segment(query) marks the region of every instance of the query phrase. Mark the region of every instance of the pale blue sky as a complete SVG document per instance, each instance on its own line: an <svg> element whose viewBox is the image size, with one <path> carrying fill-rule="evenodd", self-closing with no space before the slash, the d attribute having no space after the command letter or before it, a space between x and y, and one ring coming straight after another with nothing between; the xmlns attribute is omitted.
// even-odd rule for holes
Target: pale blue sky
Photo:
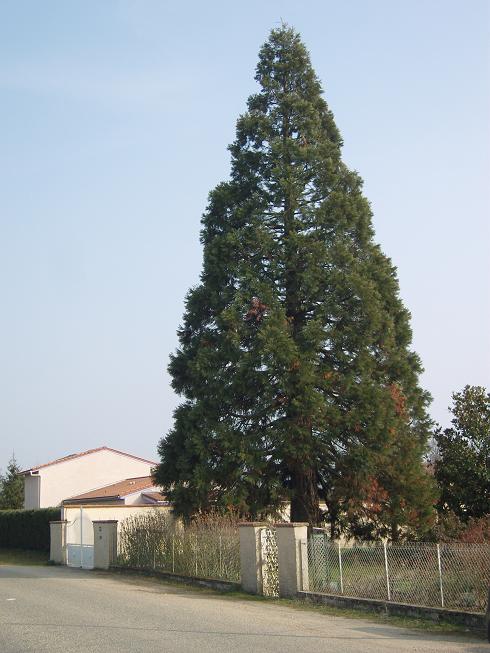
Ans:
<svg viewBox="0 0 490 653"><path fill-rule="evenodd" d="M451 393L468 383L490 386L489 215L490 144L489 5L488 1L391 0L228 2L30 1L0 1L0 291L0 467L4 468L13 449L23 467L76 451L105 444L152 458L160 436L170 428L175 401L166 371L188 288L197 282L201 265L200 220L209 190L229 175L229 155L225 147L233 140L235 122L255 84L253 78L259 47L282 18L301 32L345 142L344 159L364 177L366 194L373 205L376 239L398 267L401 294L413 317L414 345L426 368L421 382L434 396L430 414L446 426Z"/></svg>

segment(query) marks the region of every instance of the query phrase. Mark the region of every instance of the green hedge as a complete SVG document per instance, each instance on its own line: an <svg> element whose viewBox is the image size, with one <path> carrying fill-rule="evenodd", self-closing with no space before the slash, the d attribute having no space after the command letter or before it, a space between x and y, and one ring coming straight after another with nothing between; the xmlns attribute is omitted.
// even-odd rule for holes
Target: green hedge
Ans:
<svg viewBox="0 0 490 653"><path fill-rule="evenodd" d="M61 512L60 508L45 508L47 509L27 510L0 510L0 548L13 548L49 551L50 545L50 530L49 521L61 520Z"/></svg>

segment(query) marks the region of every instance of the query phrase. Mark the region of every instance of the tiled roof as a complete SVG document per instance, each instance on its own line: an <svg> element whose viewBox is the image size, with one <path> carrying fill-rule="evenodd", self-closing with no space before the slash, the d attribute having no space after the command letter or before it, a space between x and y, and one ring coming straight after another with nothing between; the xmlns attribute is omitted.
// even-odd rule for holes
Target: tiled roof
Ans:
<svg viewBox="0 0 490 653"><path fill-rule="evenodd" d="M26 474L33 471L36 471L42 468L61 463L104 450L109 451L144 462L146 462L156 466L156 462L141 458L128 453L105 446L103 446L92 449L82 452L69 455L44 464L35 466L19 473Z"/></svg>
<svg viewBox="0 0 490 653"><path fill-rule="evenodd" d="M166 496L164 495L160 492L144 492L142 493L144 497L147 497L157 502L166 502Z"/></svg>
<svg viewBox="0 0 490 653"><path fill-rule="evenodd" d="M97 499L110 498L115 499L122 498L126 496L145 489L154 487L154 483L151 476L138 477L127 479L78 495L69 498L65 500L66 502L83 500L88 499Z"/></svg>

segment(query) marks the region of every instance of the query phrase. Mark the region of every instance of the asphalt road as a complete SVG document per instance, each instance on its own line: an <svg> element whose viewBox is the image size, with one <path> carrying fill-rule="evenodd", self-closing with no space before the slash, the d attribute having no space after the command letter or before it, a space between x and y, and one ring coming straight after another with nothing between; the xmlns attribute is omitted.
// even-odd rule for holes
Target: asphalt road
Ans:
<svg viewBox="0 0 490 653"><path fill-rule="evenodd" d="M196 652L201 653L241 653L253 650L262 653L312 653L318 651L369 653L438 652L490 653L490 648L484 641L468 637L429 634L385 625L370 621L331 616L243 599L227 598L186 587L177 587L150 579L55 567L18 567L0 566L0 653L7 653L74 653L158 653Z"/></svg>

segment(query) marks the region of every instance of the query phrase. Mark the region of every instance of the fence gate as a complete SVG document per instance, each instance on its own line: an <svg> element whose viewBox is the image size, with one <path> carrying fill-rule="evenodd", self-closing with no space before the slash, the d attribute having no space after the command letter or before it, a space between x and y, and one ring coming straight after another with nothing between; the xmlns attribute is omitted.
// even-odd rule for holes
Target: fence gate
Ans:
<svg viewBox="0 0 490 653"><path fill-rule="evenodd" d="M273 597L279 596L278 556L277 547L276 533L274 529L268 527L260 528L260 547L261 563L262 585L263 595Z"/></svg>
<svg viewBox="0 0 490 653"><path fill-rule="evenodd" d="M67 523L66 536L67 558L67 566L88 569L93 569L94 563L93 526L91 519L81 507L79 514L75 516L73 520Z"/></svg>

